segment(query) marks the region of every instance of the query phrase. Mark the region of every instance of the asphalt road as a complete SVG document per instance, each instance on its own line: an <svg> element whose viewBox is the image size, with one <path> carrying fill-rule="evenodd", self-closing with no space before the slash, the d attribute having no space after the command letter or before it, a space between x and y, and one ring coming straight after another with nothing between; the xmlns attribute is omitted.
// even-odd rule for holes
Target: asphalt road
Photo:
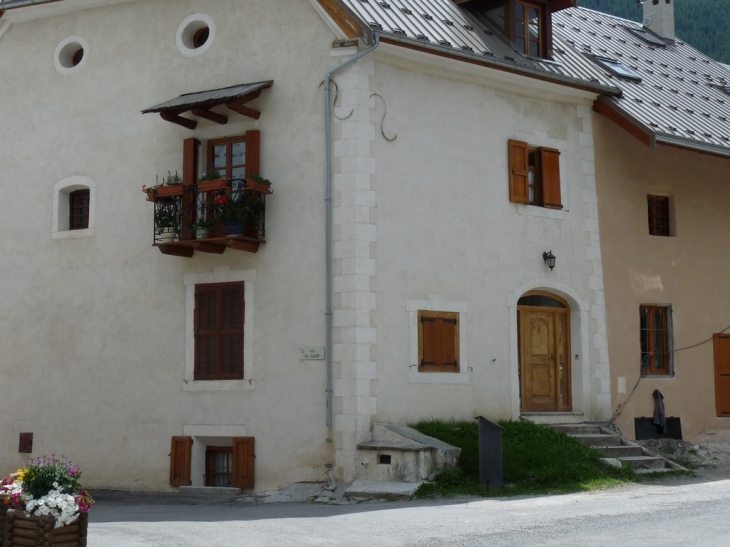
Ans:
<svg viewBox="0 0 730 547"><path fill-rule="evenodd" d="M123 501L100 501L90 513L89 547L163 547L339 546L415 546L424 547L493 546L628 547L635 546L730 547L730 479L713 482L683 484L679 481L629 486L605 491L559 496L478 500L378 503L338 506L325 506L301 503L223 505L133 504Z"/></svg>

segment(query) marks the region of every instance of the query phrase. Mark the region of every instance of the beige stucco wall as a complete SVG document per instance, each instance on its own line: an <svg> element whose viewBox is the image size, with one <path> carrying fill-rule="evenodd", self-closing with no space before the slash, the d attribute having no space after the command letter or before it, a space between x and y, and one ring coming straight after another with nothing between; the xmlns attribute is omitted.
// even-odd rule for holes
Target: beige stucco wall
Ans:
<svg viewBox="0 0 730 547"><path fill-rule="evenodd" d="M707 340L730 324L727 278L729 192L727 187L730 160L669 147L649 148L600 115L594 115L598 197L611 363L612 399L614 408L624 403L640 376L639 305L644 304L671 304L673 312L673 347L678 350ZM623 433L633 438L635 417L651 417L653 412L652 392L657 388L663 393L667 416L680 416L685 439L707 429L729 427L729 420L716 417L715 404L713 348L711 340L695 348L679 351L674 356L674 376L670 378L644 378L616 421ZM669 195L673 229L673 237L650 236L648 232L647 194ZM623 394L618 391L619 378L625 378L626 389Z"/></svg>
<svg viewBox="0 0 730 547"><path fill-rule="evenodd" d="M84 468L86 486L144 489L167 489L171 437L195 426L222 426L256 438L256 490L266 490L301 480L322 480L332 456L326 425L324 361L300 361L300 348L324 346L324 172L322 91L319 85L331 61L328 55L333 35L307 1L219 0L213 3L182 0L147 0L115 4L10 26L0 40L0 165L0 184L6 210L0 219L0 476L26 461L17 451L19 431L34 432L34 454L66 454ZM256 255L228 249L224 255L197 253L190 259L164 256L152 246L152 204L146 203L140 188L170 170L182 171L182 140L188 137L209 138L242 133L248 129L261 129L261 173L274 182L275 194L267 199L267 242ZM246 317L253 320L251 360L245 364L247 388L225 391L187 391L183 382L186 358L186 274L213 274L213 268L254 273L255 300ZM253 104L263 112L258 123L226 111L231 121L224 127L202 120L194 132L163 121L156 115L141 115L140 110L185 93L269 79L276 83ZM53 184L72 176L90 177L96 184L96 235L72 239L51 239ZM195 57L181 56L174 39L178 25L192 13L205 13L214 20L218 33L208 52ZM89 44L85 66L75 74L61 75L53 68L53 48L68 35L81 35Z"/></svg>

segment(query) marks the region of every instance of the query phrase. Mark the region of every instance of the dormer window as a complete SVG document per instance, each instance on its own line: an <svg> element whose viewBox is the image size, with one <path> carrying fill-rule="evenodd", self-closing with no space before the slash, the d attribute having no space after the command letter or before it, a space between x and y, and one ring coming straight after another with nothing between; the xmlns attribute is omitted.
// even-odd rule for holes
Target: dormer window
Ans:
<svg viewBox="0 0 730 547"><path fill-rule="evenodd" d="M543 5L521 0L514 0L513 25L514 46L521 53L535 57L545 57L546 48L543 36L545 33L545 6Z"/></svg>

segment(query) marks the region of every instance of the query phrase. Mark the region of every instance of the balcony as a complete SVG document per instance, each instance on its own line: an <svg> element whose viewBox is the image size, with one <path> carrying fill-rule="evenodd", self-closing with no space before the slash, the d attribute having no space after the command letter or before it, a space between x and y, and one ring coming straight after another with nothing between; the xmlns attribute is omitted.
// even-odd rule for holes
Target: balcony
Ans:
<svg viewBox="0 0 730 547"><path fill-rule="evenodd" d="M162 186L147 194L147 199L154 202L154 222L153 245L166 255L192 257L195 251L218 254L222 254L227 248L256 253L261 243L265 242L265 196L272 193L270 187L252 179L219 179L190 185Z"/></svg>

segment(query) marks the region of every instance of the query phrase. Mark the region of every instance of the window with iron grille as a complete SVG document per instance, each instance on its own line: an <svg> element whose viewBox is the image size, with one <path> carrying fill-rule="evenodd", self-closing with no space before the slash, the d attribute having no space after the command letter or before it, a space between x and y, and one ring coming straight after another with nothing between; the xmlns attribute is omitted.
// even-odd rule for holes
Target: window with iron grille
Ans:
<svg viewBox="0 0 730 547"><path fill-rule="evenodd" d="M640 308L641 375L672 375L672 357L671 306L643 305Z"/></svg>
<svg viewBox="0 0 730 547"><path fill-rule="evenodd" d="M204 284L195 286L194 330L195 338L194 380L223 380L244 379L243 347L244 329L244 285L241 281L232 283Z"/></svg>
<svg viewBox="0 0 730 547"><path fill-rule="evenodd" d="M232 483L233 451L232 446L207 446L206 452L205 485L216 487L230 487Z"/></svg>
<svg viewBox="0 0 730 547"><path fill-rule="evenodd" d="M649 231L650 235L663 236L670 236L669 213L669 198L665 196L648 195L648 215Z"/></svg>
<svg viewBox="0 0 730 547"><path fill-rule="evenodd" d="M69 193L69 210L70 214L69 221L69 229L72 230L87 229L89 222L90 191L88 189L84 190L79 190Z"/></svg>

